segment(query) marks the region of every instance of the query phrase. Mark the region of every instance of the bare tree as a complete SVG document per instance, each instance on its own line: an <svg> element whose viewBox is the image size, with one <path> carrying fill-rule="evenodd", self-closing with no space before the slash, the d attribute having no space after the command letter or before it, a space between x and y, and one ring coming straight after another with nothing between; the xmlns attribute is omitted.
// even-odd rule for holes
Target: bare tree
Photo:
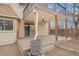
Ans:
<svg viewBox="0 0 79 59"><path fill-rule="evenodd" d="M75 12L76 4L74 2L73 7L73 21L75 25L75 33L74 33L77 40L78 40L78 25L79 17L77 17L77 20L76 17L77 16L79 16L75 14ZM78 14L79 14L79 13L78 12Z"/></svg>

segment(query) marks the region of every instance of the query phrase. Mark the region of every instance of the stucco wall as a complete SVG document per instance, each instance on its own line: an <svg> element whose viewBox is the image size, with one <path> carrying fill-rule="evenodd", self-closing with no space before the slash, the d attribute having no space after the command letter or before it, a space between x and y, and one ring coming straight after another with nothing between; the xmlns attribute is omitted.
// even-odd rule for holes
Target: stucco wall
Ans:
<svg viewBox="0 0 79 59"><path fill-rule="evenodd" d="M38 32L39 30L39 35L48 35L49 34L48 27L49 29L48 24L49 23L44 23L46 24L39 24L39 28Z"/></svg>
<svg viewBox="0 0 79 59"><path fill-rule="evenodd" d="M16 39L17 31L17 20L6 18L4 19L8 20L6 19L11 20L13 20L13 30L9 31L0 31L0 45L3 45L12 43L16 42L17 37Z"/></svg>

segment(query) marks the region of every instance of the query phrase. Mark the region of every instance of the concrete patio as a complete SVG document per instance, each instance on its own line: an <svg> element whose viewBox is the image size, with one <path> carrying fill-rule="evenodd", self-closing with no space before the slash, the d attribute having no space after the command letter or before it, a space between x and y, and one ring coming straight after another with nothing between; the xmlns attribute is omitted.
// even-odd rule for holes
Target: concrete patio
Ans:
<svg viewBox="0 0 79 59"><path fill-rule="evenodd" d="M42 53L46 53L45 52L50 50L53 49L54 49L55 45L55 39L51 39L54 37L52 36L39 36L38 39L41 39L42 45ZM27 38L19 39L17 42L17 43L22 55L27 55L24 53L28 53L27 52L30 48L30 41L34 38L32 37L25 37Z"/></svg>
<svg viewBox="0 0 79 59"><path fill-rule="evenodd" d="M55 49L48 51L45 53L45 56L79 56L79 54L74 53L67 50L56 47L55 48Z"/></svg>
<svg viewBox="0 0 79 59"><path fill-rule="evenodd" d="M48 56L79 56L79 40L74 39L70 40L72 39L70 38L66 40L61 39L57 41L54 40L56 39L51 39L55 37L53 36L41 36L38 38L42 40L42 46L43 50L42 51L43 55ZM16 42L18 43L15 43L7 45L0 46L0 56L26 56L27 54L27 50L30 49L30 41L31 39L32 41L33 37L28 37L20 39Z"/></svg>
<svg viewBox="0 0 79 59"><path fill-rule="evenodd" d="M60 35L58 41L55 40L55 36L53 35L49 35L51 36L39 36L38 38L42 40L42 53L44 54L48 51L52 50L52 52L54 48L55 49L55 45L61 43L71 40L71 38L65 39L65 37L60 37ZM27 52L30 48L30 41L35 37L28 37L20 39L17 41L17 43L22 55L27 55ZM61 49L60 48L56 48L59 52ZM64 55L63 53L62 55ZM53 39L52 40L52 38L53 38ZM49 55L50 55L50 54L49 53Z"/></svg>
<svg viewBox="0 0 79 59"><path fill-rule="evenodd" d="M62 49L64 49L74 53L79 54L79 40L73 39L62 43L56 44L56 46Z"/></svg>
<svg viewBox="0 0 79 59"><path fill-rule="evenodd" d="M16 43L13 43L13 44L2 46L0 46L0 56L22 56L18 47ZM47 56L79 56L79 54L75 53L72 52L64 49L63 48L55 47L55 49L50 50L45 53L44 55Z"/></svg>
<svg viewBox="0 0 79 59"><path fill-rule="evenodd" d="M2 46L0 46L0 56L21 56L21 54L19 49L16 43L11 44Z"/></svg>

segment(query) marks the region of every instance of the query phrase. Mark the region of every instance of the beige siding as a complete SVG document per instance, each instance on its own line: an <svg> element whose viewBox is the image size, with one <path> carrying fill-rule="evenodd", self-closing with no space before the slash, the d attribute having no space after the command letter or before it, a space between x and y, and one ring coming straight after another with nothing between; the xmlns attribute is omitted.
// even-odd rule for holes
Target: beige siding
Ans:
<svg viewBox="0 0 79 59"><path fill-rule="evenodd" d="M39 35L48 35L49 33L49 29L48 31L49 26L48 28L48 23L44 23L46 24L39 24Z"/></svg>
<svg viewBox="0 0 79 59"><path fill-rule="evenodd" d="M1 17L0 19L11 20L13 20L13 30L9 31L0 31L0 45L3 45L12 43L16 42L17 36L17 27L18 29L17 24L17 19L12 19L7 17L7 18L2 17L4 18ZM13 16L17 16L13 9L12 9L10 5L2 4L0 4L0 15Z"/></svg>
<svg viewBox="0 0 79 59"><path fill-rule="evenodd" d="M12 43L16 42L17 37L16 39L17 31L17 20L12 19L8 19L9 20L13 20L13 30L11 31L0 31L0 45L3 45ZM7 18L5 19L7 20Z"/></svg>
<svg viewBox="0 0 79 59"><path fill-rule="evenodd" d="M0 4L0 15L5 15L16 16L16 14L12 8L8 5L2 4Z"/></svg>

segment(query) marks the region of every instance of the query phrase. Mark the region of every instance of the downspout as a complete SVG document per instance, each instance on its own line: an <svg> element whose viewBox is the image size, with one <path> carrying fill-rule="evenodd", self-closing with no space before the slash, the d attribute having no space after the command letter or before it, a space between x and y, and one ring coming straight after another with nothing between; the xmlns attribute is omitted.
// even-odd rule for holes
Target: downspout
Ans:
<svg viewBox="0 0 79 59"><path fill-rule="evenodd" d="M38 11L34 9L33 11L35 15L35 27L36 25L35 30L35 35L34 40L36 40L38 36ZM24 14L24 12L29 5L29 2L24 9L23 12Z"/></svg>
<svg viewBox="0 0 79 59"><path fill-rule="evenodd" d="M35 14L35 27L36 25L35 30L35 35L34 40L36 40L38 36L38 11L37 10L33 10L33 11Z"/></svg>

